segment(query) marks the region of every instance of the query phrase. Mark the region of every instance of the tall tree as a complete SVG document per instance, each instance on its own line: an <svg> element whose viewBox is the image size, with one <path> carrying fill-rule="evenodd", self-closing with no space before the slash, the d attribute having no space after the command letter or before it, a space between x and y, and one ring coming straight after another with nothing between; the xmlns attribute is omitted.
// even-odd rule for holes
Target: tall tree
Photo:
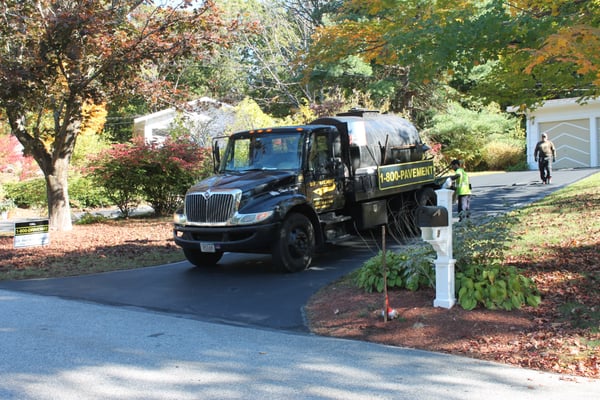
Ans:
<svg viewBox="0 0 600 400"><path fill-rule="evenodd" d="M312 66L345 59L350 55L358 56L368 63L383 67L395 66L404 74L400 77L407 91L436 81L449 82L455 86L470 90L477 86L472 74L484 71L480 66L486 65L489 73L478 78L486 85L481 85L479 94L486 94L489 100L511 100L514 104L525 103L529 105L546 98L553 98L580 93L583 97L600 93L600 61L597 50L600 39L600 32L598 28L600 3L589 0L453 0L401 0L397 1L377 0L368 1L348 0L332 24L318 30L317 39L310 56Z"/></svg>
<svg viewBox="0 0 600 400"><path fill-rule="evenodd" d="M311 102L314 98L314 90L301 79L305 66L303 58L312 43L312 35L317 27L321 25L326 15L339 7L341 2L337 0L275 0L268 2L260 0L251 0L235 1L231 0L227 2L229 9L238 13L246 19L260 21L258 35L240 35L236 55L239 61L240 76L247 76L247 92L264 110L279 116L290 114L290 109L301 107L307 100Z"/></svg>
<svg viewBox="0 0 600 400"><path fill-rule="evenodd" d="M475 94L483 94L505 104L518 105L525 107L534 106L543 100L570 97L586 98L598 96L600 92L600 56L598 52L600 45L600 2L587 0L516 0L507 3L505 9L511 18L507 26L513 34L499 53L499 57L490 64L491 68L479 85L474 86Z"/></svg>
<svg viewBox="0 0 600 400"><path fill-rule="evenodd" d="M85 123L83 109L84 104L100 104L122 96L142 95L149 103L173 104L185 94L165 79L170 68L178 68L177 60L184 58L200 60L209 56L214 49L226 44L231 31L238 26L225 23L213 0L169 2L173 6L157 7L147 0L41 0L35 1L5 0L0 2L0 106L7 118L12 132L24 146L26 152L34 157L44 174L47 186L49 219L52 229L69 231L72 227L70 212L67 175L70 161L79 132Z"/></svg>

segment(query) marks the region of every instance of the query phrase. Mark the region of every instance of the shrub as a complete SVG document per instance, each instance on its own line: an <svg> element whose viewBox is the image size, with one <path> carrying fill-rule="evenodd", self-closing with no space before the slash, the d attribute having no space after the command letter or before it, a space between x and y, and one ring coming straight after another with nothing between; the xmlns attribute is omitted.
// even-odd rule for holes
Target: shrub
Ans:
<svg viewBox="0 0 600 400"><path fill-rule="evenodd" d="M521 127L519 118L511 116L503 112L497 104L492 104L485 106L466 108L456 102L450 102L446 112L435 115L432 121L432 125L424 135L427 142L432 143L441 143L443 153L448 159L457 158L464 159L473 170L480 170L486 168L486 163L484 147L489 143L498 142L515 143L523 143L520 147L524 148L524 139L525 135Z"/></svg>
<svg viewBox="0 0 600 400"><path fill-rule="evenodd" d="M0 184L0 200L7 198L6 191L3 184L1 182Z"/></svg>
<svg viewBox="0 0 600 400"><path fill-rule="evenodd" d="M94 180L90 178L77 174L71 176L69 179L69 198L71 206L80 209L105 207L113 204L105 192L102 187L98 186Z"/></svg>
<svg viewBox="0 0 600 400"><path fill-rule="evenodd" d="M120 210L124 217L128 217L142 200L147 201L154 210L155 214L161 216L174 212L181 204L183 196L188 188L198 179L211 170L209 153L207 149L200 148L186 138L179 138L174 140L167 140L163 145L147 144L140 141L126 144L118 144L103 152L91 162L90 174L98 185L104 188L106 194Z"/></svg>
<svg viewBox="0 0 600 400"><path fill-rule="evenodd" d="M503 264L505 253L514 237L511 228L518 218L513 215L504 215L475 223L471 220L467 219L453 225L453 255L456 260L455 269L455 288L459 304L464 308L470 310L480 305L489 309L501 308L507 310L518 308L525 304L536 307L541 301L538 291L533 281L521 274L516 267ZM410 246L397 253L386 251L387 279L388 288L407 289L413 291L425 287L435 287L435 276L433 264L436 254L430 245L424 243L420 245ZM382 251L378 255L366 261L357 272L354 279L357 286L369 292L375 291L382 292L384 288Z"/></svg>
<svg viewBox="0 0 600 400"><path fill-rule="evenodd" d="M132 142L125 144L115 144L110 148L100 153L89 162L91 166L88 171L88 175L98 187L102 188L105 194L118 209L126 219L140 202L141 198L140 188L144 172L140 165L139 152Z"/></svg>
<svg viewBox="0 0 600 400"><path fill-rule="evenodd" d="M100 214L92 214L88 212L86 212L75 222L76 224L81 225L94 224L98 223L103 222L109 219L109 218Z"/></svg>
<svg viewBox="0 0 600 400"><path fill-rule="evenodd" d="M176 140L168 140L161 146L147 146L141 150L142 156L140 167L144 172L140 182L140 190L143 197L152 207L157 215L162 216L173 213L182 203L183 197L189 187L201 177L206 175L212 169L208 149L201 148L186 138L181 138Z"/></svg>
<svg viewBox="0 0 600 400"><path fill-rule="evenodd" d="M386 251L387 288L393 288L406 289L415 291L423 287L434 287L435 281L435 277L433 269L433 261L435 257L435 253L431 247L426 244L408 247L397 253L390 251ZM380 251L377 255L367 260L357 272L355 279L357 286L369 292L373 291L382 292L384 288L383 263L383 252Z"/></svg>
<svg viewBox="0 0 600 400"><path fill-rule="evenodd" d="M78 174L72 174L69 178L69 198L71 207L82 208L101 207L109 204L110 200L105 194L102 189L96 185L94 181ZM46 183L44 178L36 178L18 182L9 183L5 184L7 197L12 198L17 206L21 208L43 208L47 207Z"/></svg>
<svg viewBox="0 0 600 400"><path fill-rule="evenodd" d="M490 265L470 265L463 268L462 272L456 272L456 286L459 304L465 309L472 310L479 304L488 309L502 309L506 310L519 309L524 303L534 307L540 304L541 298L534 282L530 279L520 274L514 266L507 266L498 264Z"/></svg>
<svg viewBox="0 0 600 400"><path fill-rule="evenodd" d="M465 219L453 225L453 254L456 261L457 270L464 266L475 264L485 265L503 261L505 253L509 248L509 242L515 236L511 229L516 221L516 216L503 215L485 220L475 221L471 219Z"/></svg>
<svg viewBox="0 0 600 400"><path fill-rule="evenodd" d="M6 183L5 188L7 197L13 199L18 208L42 208L47 206L47 201L46 184L44 178L36 178L18 182Z"/></svg>
<svg viewBox="0 0 600 400"><path fill-rule="evenodd" d="M483 161L489 170L507 170L510 168L520 164L525 161L525 153L523 144L513 141L491 141L490 143L486 144L483 150Z"/></svg>
<svg viewBox="0 0 600 400"><path fill-rule="evenodd" d="M524 304L535 306L539 305L541 299L534 282L520 273L518 269L513 266L503 264L505 253L509 248L510 242L515 238L511 228L517 220L516 215L501 215L478 224L468 220L464 220L454 225L454 234L453 251L456 262L455 288L459 304L464 308L470 310L479 305L489 309L495 309L499 308L507 310L519 308Z"/></svg>
<svg viewBox="0 0 600 400"><path fill-rule="evenodd" d="M27 156L23 155L22 147L17 138L13 135L8 134L6 135L0 134L0 173L6 173L16 180L25 180L39 176L40 171L39 167L31 156Z"/></svg>
<svg viewBox="0 0 600 400"><path fill-rule="evenodd" d="M0 212L6 212L16 207L16 206L13 200L11 199L4 199L0 198Z"/></svg>

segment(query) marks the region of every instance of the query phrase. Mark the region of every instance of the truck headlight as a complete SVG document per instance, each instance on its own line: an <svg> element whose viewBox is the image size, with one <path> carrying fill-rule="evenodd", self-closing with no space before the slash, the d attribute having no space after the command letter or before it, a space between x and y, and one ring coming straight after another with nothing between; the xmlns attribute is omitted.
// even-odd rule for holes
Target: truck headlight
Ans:
<svg viewBox="0 0 600 400"><path fill-rule="evenodd" d="M262 222L269 218L273 215L273 211L272 211L259 212L261 213L240 214L236 213L232 219L232 224L237 225L241 225L252 224Z"/></svg>
<svg viewBox="0 0 600 400"><path fill-rule="evenodd" d="M173 216L173 222L176 224L184 224L187 222L187 218L185 214L181 213L174 213Z"/></svg>

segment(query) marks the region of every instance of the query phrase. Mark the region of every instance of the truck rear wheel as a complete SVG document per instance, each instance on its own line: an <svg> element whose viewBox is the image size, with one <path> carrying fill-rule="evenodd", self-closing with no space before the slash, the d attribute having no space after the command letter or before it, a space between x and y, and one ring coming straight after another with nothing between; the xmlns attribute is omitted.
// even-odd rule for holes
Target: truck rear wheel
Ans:
<svg viewBox="0 0 600 400"><path fill-rule="evenodd" d="M201 267L210 267L215 266L222 257L223 256L223 252L208 253L197 250L187 248L183 248L184 255L189 262L196 266Z"/></svg>
<svg viewBox="0 0 600 400"><path fill-rule="evenodd" d="M273 248L273 262L276 268L283 272L298 272L308 268L312 260L315 247L315 238L314 229L309 219L304 215L297 213L292 213L284 220L279 231L279 234Z"/></svg>

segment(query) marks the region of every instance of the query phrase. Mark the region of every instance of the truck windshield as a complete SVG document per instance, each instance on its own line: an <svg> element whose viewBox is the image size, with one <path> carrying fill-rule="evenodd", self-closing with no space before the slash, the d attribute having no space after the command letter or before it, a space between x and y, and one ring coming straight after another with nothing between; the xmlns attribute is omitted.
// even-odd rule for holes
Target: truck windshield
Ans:
<svg viewBox="0 0 600 400"><path fill-rule="evenodd" d="M221 165L221 172L229 172L253 170L298 170L301 166L301 136L297 133L284 134L279 133L275 134L250 134L230 137Z"/></svg>

